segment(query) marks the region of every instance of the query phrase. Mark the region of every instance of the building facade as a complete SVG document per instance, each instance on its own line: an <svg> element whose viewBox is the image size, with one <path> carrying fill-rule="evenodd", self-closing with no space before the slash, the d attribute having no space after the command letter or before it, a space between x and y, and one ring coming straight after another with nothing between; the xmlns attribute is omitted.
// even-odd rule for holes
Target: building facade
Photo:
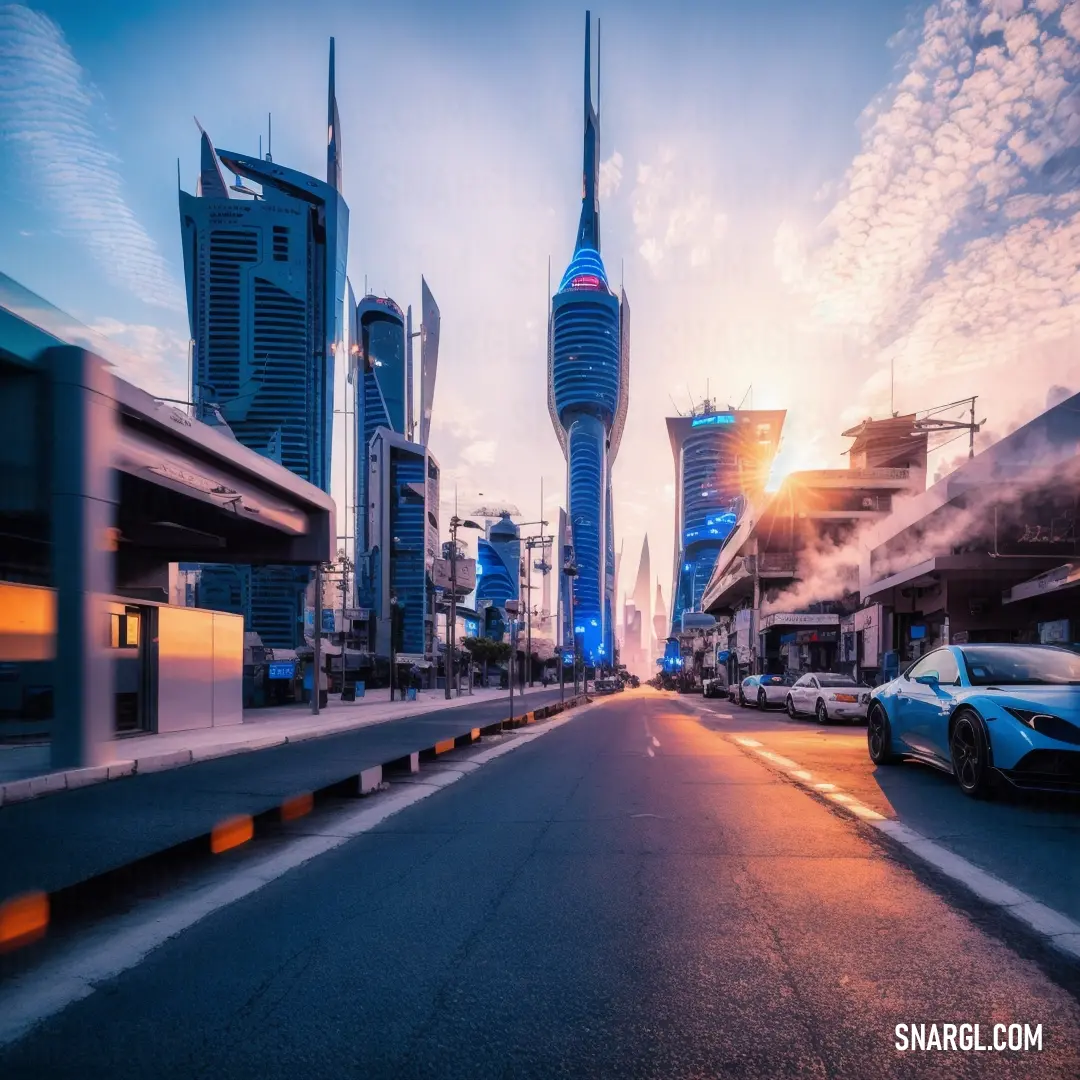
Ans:
<svg viewBox="0 0 1080 1080"><path fill-rule="evenodd" d="M326 492L330 487L335 363L342 341L349 212L341 193L341 141L334 85L334 43L331 39L328 102L327 180L323 181L262 158L215 149L208 134L202 130L200 172L195 195L178 192L192 356L191 393L197 419L230 429L239 443L275 461ZM303 568L202 566L196 591L198 604L244 614L245 625L271 646L292 647L301 642L303 603L309 573ZM236 175L236 183L227 185L221 165Z"/></svg>
<svg viewBox="0 0 1080 1080"><path fill-rule="evenodd" d="M723 545L735 527L748 500L763 492L778 446L785 415L784 411L718 410L708 400L691 415L666 419L674 461L676 501L671 621L672 634L681 630L683 613L701 611L702 599Z"/></svg>
<svg viewBox="0 0 1080 1080"><path fill-rule="evenodd" d="M599 211L599 117L592 100L590 14L586 12L584 100L583 200L574 254L550 305L548 335L549 411L567 463L567 504L577 570L572 584L574 619L569 632L578 637L584 658L588 663L609 663L614 653L615 571L611 473L624 426L628 401L629 335L629 308L624 290L619 298L609 285L600 250Z"/></svg>
<svg viewBox="0 0 1080 1080"><path fill-rule="evenodd" d="M430 649L433 588L431 573L434 561L440 556L438 513L441 469L433 455L425 448L384 427L378 427L369 446L369 481L367 489L370 508L367 536L372 599L371 616L375 629L373 645L378 656L404 653L422 659Z"/></svg>
<svg viewBox="0 0 1080 1080"><path fill-rule="evenodd" d="M509 514L503 514L499 520L487 526L484 536L477 539L476 587L474 605L483 617L483 635L494 640L502 640L506 623L505 606L508 601L517 601L520 597L522 548L519 528L511 519Z"/></svg>

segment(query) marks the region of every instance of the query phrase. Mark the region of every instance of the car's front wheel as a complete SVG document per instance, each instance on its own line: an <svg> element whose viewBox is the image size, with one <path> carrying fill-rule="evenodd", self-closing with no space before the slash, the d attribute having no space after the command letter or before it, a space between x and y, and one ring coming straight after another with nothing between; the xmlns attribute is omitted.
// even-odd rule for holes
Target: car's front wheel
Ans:
<svg viewBox="0 0 1080 1080"><path fill-rule="evenodd" d="M799 716L794 705L793 697L789 694L786 699L786 710L789 717L795 719Z"/></svg>
<svg viewBox="0 0 1080 1080"><path fill-rule="evenodd" d="M869 756L876 765L883 765L894 764L899 760L891 748L892 743L891 728L887 713L882 705L875 703L870 708L867 720L867 739Z"/></svg>
<svg viewBox="0 0 1080 1080"><path fill-rule="evenodd" d="M829 722L829 717L826 705L823 699L819 699L815 711L816 718L818 723L824 725Z"/></svg>
<svg viewBox="0 0 1080 1080"><path fill-rule="evenodd" d="M760 710L765 711L767 707L767 697L765 692L763 689L759 689L758 696L758 706Z"/></svg>
<svg viewBox="0 0 1080 1080"><path fill-rule="evenodd" d="M972 712L964 710L954 720L950 741L950 753L954 774L961 789L966 795L975 798L984 797L989 793L991 785L988 744L981 720Z"/></svg>
<svg viewBox="0 0 1080 1080"><path fill-rule="evenodd" d="M745 707L746 705L746 701L744 693L741 686L738 693L738 702L740 706Z"/></svg>

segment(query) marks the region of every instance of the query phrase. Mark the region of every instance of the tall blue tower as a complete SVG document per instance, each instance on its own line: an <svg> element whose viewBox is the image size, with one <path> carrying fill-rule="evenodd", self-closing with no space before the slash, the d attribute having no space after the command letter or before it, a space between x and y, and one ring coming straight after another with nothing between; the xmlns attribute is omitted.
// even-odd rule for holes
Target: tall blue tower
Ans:
<svg viewBox="0 0 1080 1080"><path fill-rule="evenodd" d="M341 132L335 93L334 42L330 42L326 181L275 164L269 151L264 158L217 150L202 129L200 172L195 195L178 193L192 352L192 398L198 420L226 425L240 443L276 461L325 491L330 489L335 363L342 344L349 211L342 196ZM206 566L200 573L198 604L243 613L247 629L258 632L266 645L289 648L302 642L303 599L309 576L304 568ZM236 176L233 185L225 182L222 165Z"/></svg>
<svg viewBox="0 0 1080 1080"><path fill-rule="evenodd" d="M625 422L628 400L629 364L629 307L624 290L618 298L610 287L600 250L598 191L599 183L599 52L597 105L593 104L591 80L591 15L586 11L584 91L583 200L573 257L550 304L548 339L549 409L567 464L567 505L578 575L573 580L573 625L564 627L564 641L572 634L581 642L585 659L595 663L611 662L614 646L614 538L611 473Z"/></svg>

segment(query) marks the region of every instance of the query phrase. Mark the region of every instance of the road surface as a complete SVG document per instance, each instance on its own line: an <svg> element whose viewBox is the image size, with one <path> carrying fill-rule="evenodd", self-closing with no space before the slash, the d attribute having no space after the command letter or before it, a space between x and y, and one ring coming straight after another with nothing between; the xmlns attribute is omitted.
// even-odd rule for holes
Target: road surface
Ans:
<svg viewBox="0 0 1080 1080"><path fill-rule="evenodd" d="M943 1077L1080 1077L1080 1005L1067 986L994 925L948 900L880 845L865 827L840 816L735 746L717 725L687 711L675 696L644 691L607 698L553 730L209 916L0 1053L0 1077L21 1077L432 1077ZM985 1043L995 1023L1041 1025L1041 1052L898 1051L896 1024L979 1023Z"/></svg>

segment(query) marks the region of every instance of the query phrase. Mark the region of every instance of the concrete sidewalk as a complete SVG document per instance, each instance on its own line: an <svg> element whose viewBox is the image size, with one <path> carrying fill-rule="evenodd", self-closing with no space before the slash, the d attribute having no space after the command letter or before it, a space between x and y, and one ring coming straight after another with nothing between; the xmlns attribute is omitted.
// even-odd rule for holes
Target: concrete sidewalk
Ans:
<svg viewBox="0 0 1080 1080"><path fill-rule="evenodd" d="M255 753L220 753L212 760L189 761L187 768L140 769L123 782L90 784L62 790L47 798L22 799L0 808L0 901L27 891L57 892L180 845L209 837L215 825L239 816L276 815L287 801L348 783L358 795L381 783L382 768L396 762L413 769L424 759L476 740L482 732L500 731L509 718L507 697L479 699L475 696L406 715L377 719L313 739L308 731ZM515 718L559 708L559 690L526 694L519 710L515 693ZM567 705L585 700L567 697Z"/></svg>
<svg viewBox="0 0 1080 1080"><path fill-rule="evenodd" d="M378 691L356 702L344 702L334 695L316 717L305 704L245 710L242 724L222 727L130 736L112 741L109 765L59 771L50 770L49 744L0 746L0 805L139 773L159 771L228 755L266 749L434 711L505 700L509 711L509 691L501 689L479 689L447 701L442 690L420 691L416 701L388 701L388 690ZM526 702L545 688L539 686L514 694L516 713L519 696Z"/></svg>

